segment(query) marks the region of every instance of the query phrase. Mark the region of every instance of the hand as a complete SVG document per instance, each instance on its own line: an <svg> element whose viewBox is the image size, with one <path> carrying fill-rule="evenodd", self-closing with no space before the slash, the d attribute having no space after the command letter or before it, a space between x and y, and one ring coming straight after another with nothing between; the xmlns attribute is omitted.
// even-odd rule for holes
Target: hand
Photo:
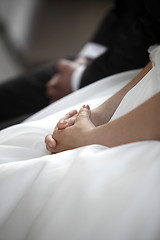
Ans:
<svg viewBox="0 0 160 240"><path fill-rule="evenodd" d="M62 129L66 127L63 127L67 124L68 127L73 125L75 122L75 120L77 116L77 110L73 110L68 113L61 119L60 120L55 128L58 128L58 124L62 125ZM53 152L49 149L53 149L51 148L56 147L57 144L55 139L53 138L53 134L49 134L45 137L45 141L47 150L50 150L48 151ZM68 120L69 118L69 122Z"/></svg>
<svg viewBox="0 0 160 240"><path fill-rule="evenodd" d="M85 64L86 65L92 61L92 59L81 56L80 56L74 60L76 62L80 64L81 66L81 64Z"/></svg>
<svg viewBox="0 0 160 240"><path fill-rule="evenodd" d="M57 124L56 128L61 129L61 130L74 125L76 121L78 115L77 110L73 110L68 113L62 118L61 118ZM95 126L98 126L104 124L106 121L105 117L103 117L102 111L98 108L96 108L92 110L90 115L90 119ZM52 152L52 148L55 147L56 147L56 141L53 137L53 134L48 134L45 140L47 149ZM83 107L85 107L84 105Z"/></svg>
<svg viewBox="0 0 160 240"><path fill-rule="evenodd" d="M57 127L60 129L64 129L73 125L74 125L76 120L77 116L78 115L76 110L74 110L68 113L61 119L60 120L57 124ZM98 108L96 108L92 110L90 115L90 119L95 126L99 126L107 122L107 121L101 110ZM82 106L85 107L85 105ZM86 105L88 106L87 108L90 106ZM73 114L74 113L76 114Z"/></svg>
<svg viewBox="0 0 160 240"><path fill-rule="evenodd" d="M45 139L46 147L51 153L56 153L67 150L72 149L83 146L93 144L91 134L95 127L93 123L91 122L90 118L91 112L89 106L86 107L82 107L79 112L80 113L73 112L73 117L76 113L77 115L74 125L71 126L64 129L59 129L56 125L56 127L53 134L51 134L47 135ZM57 144L55 147L55 140Z"/></svg>
<svg viewBox="0 0 160 240"><path fill-rule="evenodd" d="M74 71L79 67L80 63L63 59L58 62L57 67L58 73L54 75L52 79L46 84L46 93L50 100L50 104L51 103L55 101L72 92L71 83L71 77Z"/></svg>

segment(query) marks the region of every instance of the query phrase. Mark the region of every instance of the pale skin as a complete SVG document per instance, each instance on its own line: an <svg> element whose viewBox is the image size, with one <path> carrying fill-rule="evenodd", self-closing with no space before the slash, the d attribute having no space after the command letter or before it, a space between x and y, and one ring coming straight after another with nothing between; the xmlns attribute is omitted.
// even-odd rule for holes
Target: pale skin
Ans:
<svg viewBox="0 0 160 240"><path fill-rule="evenodd" d="M108 147L112 147L128 143L146 140L160 140L160 113L159 109L160 105L160 92L133 110L121 117L113 121L108 122L124 97L128 91L136 85L151 68L151 62L142 70L138 76L134 78L131 82L97 108L91 111L89 106L83 106L78 113L75 109L72 111L59 121L53 133L54 134L48 134L45 139L47 149L52 153L56 153L67 150L76 148L82 146L94 144L100 144Z"/></svg>

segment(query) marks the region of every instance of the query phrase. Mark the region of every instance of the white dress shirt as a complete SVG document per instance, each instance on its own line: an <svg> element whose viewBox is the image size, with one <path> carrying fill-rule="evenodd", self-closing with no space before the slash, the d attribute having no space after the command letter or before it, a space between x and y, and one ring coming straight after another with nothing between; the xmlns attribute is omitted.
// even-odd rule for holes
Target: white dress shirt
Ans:
<svg viewBox="0 0 160 240"><path fill-rule="evenodd" d="M83 57L87 58L94 59L98 57L104 53L108 49L107 47L96 43L90 42L86 44L85 44L83 48L81 50L78 55L78 57ZM75 91L79 88L82 75L85 70L87 66L84 64L82 65L80 65L73 73L71 78L71 82L72 90Z"/></svg>

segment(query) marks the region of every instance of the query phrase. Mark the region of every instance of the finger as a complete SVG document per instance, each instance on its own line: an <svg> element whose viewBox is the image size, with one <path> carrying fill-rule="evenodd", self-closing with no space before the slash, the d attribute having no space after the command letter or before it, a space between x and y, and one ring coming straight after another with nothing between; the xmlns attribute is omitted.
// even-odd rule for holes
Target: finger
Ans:
<svg viewBox="0 0 160 240"><path fill-rule="evenodd" d="M57 74L54 75L51 79L52 80L49 80L46 84L47 87L53 87L57 85L59 81L60 76L61 75L57 73Z"/></svg>
<svg viewBox="0 0 160 240"><path fill-rule="evenodd" d="M59 85L60 77L59 73L58 75L57 73L46 85L46 94L49 98L53 96L57 90Z"/></svg>
<svg viewBox="0 0 160 240"><path fill-rule="evenodd" d="M66 120L59 121L57 125L58 128L61 129L65 129L67 127L73 126L75 123L76 119L78 115L79 114L75 114L74 116Z"/></svg>
<svg viewBox="0 0 160 240"><path fill-rule="evenodd" d="M90 110L90 106L87 104L88 105L84 104L82 108L79 110L83 110L85 108L89 110Z"/></svg>
<svg viewBox="0 0 160 240"><path fill-rule="evenodd" d="M80 110L76 119L75 124L75 125L79 125L80 123L81 127L87 128L86 127L86 126L91 127L91 128L96 126L91 122L90 116L91 118L91 111L89 106L87 105L88 106L83 106Z"/></svg>
<svg viewBox="0 0 160 240"><path fill-rule="evenodd" d="M48 134L45 138L45 142L47 150L51 152L53 152L53 150L56 146L56 142L54 138L53 139L52 134Z"/></svg>
<svg viewBox="0 0 160 240"><path fill-rule="evenodd" d="M60 98L61 94L59 90L55 88L51 88L47 90L47 96L50 98L56 98L54 99Z"/></svg>
<svg viewBox="0 0 160 240"><path fill-rule="evenodd" d="M77 114L77 110L71 110L70 112L66 114L63 118L61 118L57 125L58 128L63 129L69 126L72 126L74 124L75 120L75 118L72 119L72 117L76 115Z"/></svg>
<svg viewBox="0 0 160 240"><path fill-rule="evenodd" d="M70 118L76 114L77 114L77 110L71 110L71 111L67 113L64 117L59 120L59 122L63 122L63 120L66 120Z"/></svg>
<svg viewBox="0 0 160 240"><path fill-rule="evenodd" d="M89 105L83 105L83 108L82 106L80 110L79 111L77 119L78 118L79 119L84 117L87 118L85 117L90 118L91 113Z"/></svg>
<svg viewBox="0 0 160 240"><path fill-rule="evenodd" d="M77 114L77 110L73 109L75 110L72 110L65 115L61 120L66 120L70 118L76 114Z"/></svg>
<svg viewBox="0 0 160 240"><path fill-rule="evenodd" d="M68 68L68 65L69 67L72 62L68 60L64 59L61 59L57 64L57 69L59 72L63 72L66 67Z"/></svg>

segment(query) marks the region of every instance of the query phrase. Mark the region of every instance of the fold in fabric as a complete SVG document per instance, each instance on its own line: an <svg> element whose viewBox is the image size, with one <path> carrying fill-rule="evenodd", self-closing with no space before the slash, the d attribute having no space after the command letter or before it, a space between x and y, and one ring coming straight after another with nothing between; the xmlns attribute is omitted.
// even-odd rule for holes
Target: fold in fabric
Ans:
<svg viewBox="0 0 160 240"><path fill-rule="evenodd" d="M78 109L84 104L89 104L92 108L98 105L111 96L132 79L140 71L132 71L112 76L86 87L58 101L39 112L23 123L0 131L0 240L67 240L100 240L156 240L160 238L160 210L159 206L160 192L160 141L145 141L127 144L112 148L96 145L87 146L53 155L46 150L44 140L46 133L52 132L58 120L71 109ZM118 118L158 92L160 86L157 71L157 60L152 69L124 98L114 115L113 119Z"/></svg>

